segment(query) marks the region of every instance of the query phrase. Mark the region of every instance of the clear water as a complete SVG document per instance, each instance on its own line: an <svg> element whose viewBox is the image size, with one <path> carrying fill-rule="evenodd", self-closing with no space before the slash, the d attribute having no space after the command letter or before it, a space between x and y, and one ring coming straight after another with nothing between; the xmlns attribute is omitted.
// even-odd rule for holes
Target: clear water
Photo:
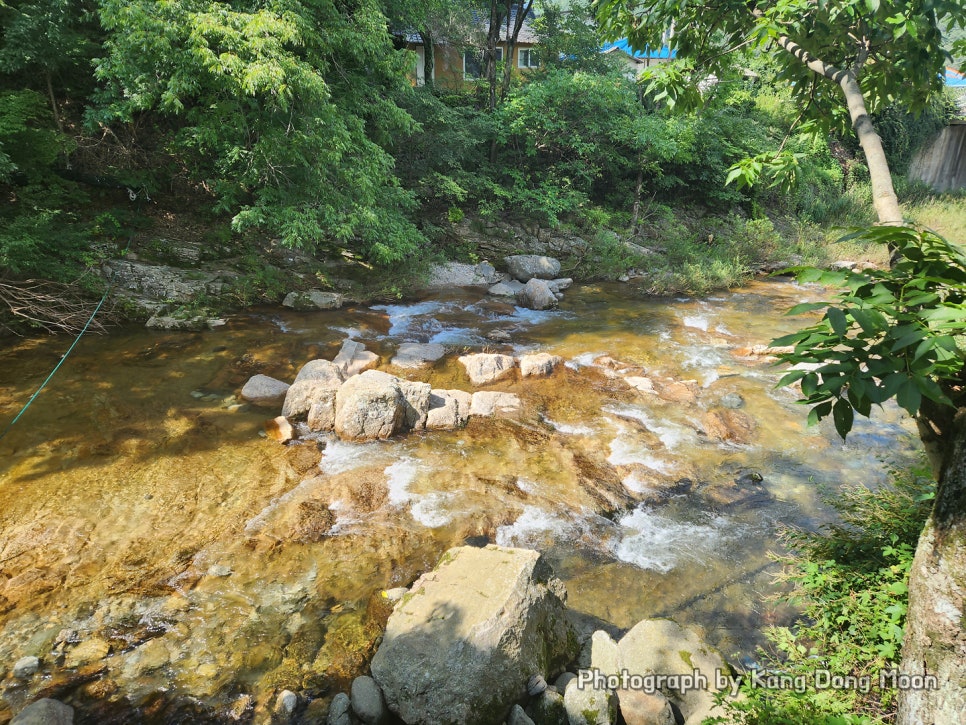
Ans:
<svg viewBox="0 0 966 725"><path fill-rule="evenodd" d="M281 688L331 695L364 669L388 611L379 591L409 583L434 564L442 551L467 539L543 549L567 585L572 609L626 628L648 616L668 616L699 627L729 657L752 653L762 627L789 619L793 612L770 601L776 531L786 525L814 528L828 518L817 489L855 483L881 484L889 464L909 461L918 449L912 424L889 406L842 444L828 425L807 430L793 391L773 389L781 371L740 351L795 328L780 312L820 292L785 282L761 282L707 301L640 298L630 286L598 285L569 289L559 311L535 313L469 293L453 293L412 303L312 313L278 312L240 316L219 332L166 334L131 328L87 339L0 445L0 668L29 653L42 657L44 674L25 685L4 681L0 719L42 692L67 698L95 721L185 722L226 720L246 706L264 714ZM365 444L312 439L282 447L258 435L264 420L278 413L241 404L235 394L255 371L290 381L308 359L334 356L348 335L380 354L384 369L401 342L443 342L453 351L432 369L404 374L442 388L473 389L454 357L467 350L552 352L570 361L549 380L507 381L491 388L519 393L527 410L520 421L472 421L468 429ZM0 353L0 422L11 419L63 352L65 339L21 340ZM706 418L726 393L741 393L755 430L740 444L705 436ZM673 401L631 389L622 378L643 375L662 381L695 381ZM734 504L720 498L738 475L752 469L764 476L762 495ZM490 341L495 330L509 334L509 344Z"/></svg>

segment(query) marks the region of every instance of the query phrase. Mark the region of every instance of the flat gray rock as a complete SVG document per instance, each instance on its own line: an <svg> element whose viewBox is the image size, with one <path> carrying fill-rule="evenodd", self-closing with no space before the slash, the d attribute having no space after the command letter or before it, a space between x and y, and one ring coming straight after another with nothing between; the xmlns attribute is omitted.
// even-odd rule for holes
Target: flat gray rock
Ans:
<svg viewBox="0 0 966 725"><path fill-rule="evenodd" d="M408 369L427 367L444 356L446 352L444 345L433 343L405 343L400 346L391 362L392 366Z"/></svg>
<svg viewBox="0 0 966 725"><path fill-rule="evenodd" d="M256 374L247 381L241 391L241 397L247 401L255 405L270 407L276 406L283 401L289 388L289 384L266 375Z"/></svg>

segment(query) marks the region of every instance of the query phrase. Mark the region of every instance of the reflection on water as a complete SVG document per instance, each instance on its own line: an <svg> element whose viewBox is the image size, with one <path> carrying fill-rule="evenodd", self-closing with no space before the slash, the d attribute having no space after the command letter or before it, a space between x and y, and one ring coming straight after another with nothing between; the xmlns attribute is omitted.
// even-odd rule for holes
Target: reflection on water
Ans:
<svg viewBox="0 0 966 725"><path fill-rule="evenodd" d="M760 628L789 614L763 601L771 586L769 558L779 525L818 526L828 514L815 497L817 486L883 482L886 456L899 464L915 454L913 427L891 406L870 422L859 421L847 446L825 425L807 430L793 391L773 389L780 371L740 350L769 340L796 325L777 312L818 293L789 283L767 282L705 301L637 299L629 286L595 285L570 289L559 311L535 313L477 295L453 293L415 303L314 313L273 312L239 317L219 332L167 334L134 329L86 339L0 447L0 664L34 653L42 658L44 675L23 686L5 681L0 718L41 692L68 697L104 722L124 722L134 708L146 723L230 719L232 712L263 712L283 687L325 697L364 669L388 611L379 590L409 584L447 548L468 539L544 549L567 584L572 608L626 628L645 616L669 616L702 626L728 657L752 651ZM384 368L402 342L443 342L453 352L431 369L404 375L439 387L472 389L455 357L467 349L512 352L544 349L569 361L551 380L508 381L492 387L521 394L527 411L521 420L473 421L465 431L420 434L389 442L351 444L320 437L284 447L259 436L263 420L278 413L241 404L235 393L256 371L290 381L308 359L334 356L347 335L381 355ZM0 421L12 417L67 346L62 339L22 341L0 354ZM740 415L712 419L729 393L742 396ZM734 438L715 433L714 419L743 424ZM651 378L657 392L639 392L624 380ZM761 485L742 483L747 472L761 473Z"/></svg>

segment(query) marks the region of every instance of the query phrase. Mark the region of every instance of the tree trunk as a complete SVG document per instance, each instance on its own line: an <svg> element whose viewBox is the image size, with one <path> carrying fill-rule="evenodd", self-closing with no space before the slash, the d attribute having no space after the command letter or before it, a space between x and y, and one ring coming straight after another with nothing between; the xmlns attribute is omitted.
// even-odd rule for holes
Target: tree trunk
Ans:
<svg viewBox="0 0 966 725"><path fill-rule="evenodd" d="M45 72L46 84L53 117L58 129L62 134L64 132L64 128L58 109L56 99L53 88L51 74L49 70Z"/></svg>
<svg viewBox="0 0 966 725"><path fill-rule="evenodd" d="M920 537L909 578L909 597L905 638L902 651L901 675L917 678L906 683L909 687L900 689L897 725L941 725L966 722L966 632L963 625L966 608L966 408L959 410L951 431L951 443L940 472L933 511Z"/></svg>
<svg viewBox="0 0 966 725"><path fill-rule="evenodd" d="M848 107L854 131L863 150L870 173L874 207L880 224L899 224L903 221L897 197L894 190L890 169L880 139L875 130L867 111L863 96L855 73L850 70L842 70L813 57L802 47L786 36L780 36L778 41L781 46L815 73L833 81L841 87Z"/></svg>
<svg viewBox="0 0 966 725"><path fill-rule="evenodd" d="M533 0L517 0L516 5L517 9L512 29L510 25L512 1L507 3L507 34L506 38L507 50L504 60L504 67L502 83L499 96L501 101L504 100L509 89L512 72L514 54L522 26L533 5Z"/></svg>
<svg viewBox="0 0 966 725"><path fill-rule="evenodd" d="M485 73L488 86L488 109L491 113L496 108L496 55L495 51L499 40L500 28L502 22L501 11L499 0L491 0L490 11L490 16L485 53Z"/></svg>
<svg viewBox="0 0 966 725"><path fill-rule="evenodd" d="M636 235L638 231L638 224L640 212L640 206L643 181L643 170L639 168L637 175L635 186L632 210L631 226L631 233Z"/></svg>
<svg viewBox="0 0 966 725"><path fill-rule="evenodd" d="M423 29L419 32L423 40L424 60L424 84L427 89L434 89L435 43L431 31Z"/></svg>

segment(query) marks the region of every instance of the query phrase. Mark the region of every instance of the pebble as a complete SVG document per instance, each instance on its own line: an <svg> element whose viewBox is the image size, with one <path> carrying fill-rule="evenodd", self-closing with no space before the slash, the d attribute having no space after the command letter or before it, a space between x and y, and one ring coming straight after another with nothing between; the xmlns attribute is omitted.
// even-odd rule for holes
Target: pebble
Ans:
<svg viewBox="0 0 966 725"><path fill-rule="evenodd" d="M382 722L388 714L381 690L373 678L368 676L359 676L352 682L350 691L351 706L356 715L367 725L375 725Z"/></svg>
<svg viewBox="0 0 966 725"><path fill-rule="evenodd" d="M331 703L326 721L326 725L350 725L351 721L350 716L351 701L349 696L345 692L336 694Z"/></svg>
<svg viewBox="0 0 966 725"><path fill-rule="evenodd" d="M38 671L40 667L40 660L35 656L26 656L19 659L13 666L13 676L19 679L25 679L30 677Z"/></svg>
<svg viewBox="0 0 966 725"><path fill-rule="evenodd" d="M528 679L527 688L528 693L532 698L540 694L547 689L547 683L543 676L539 674L534 674Z"/></svg>
<svg viewBox="0 0 966 725"><path fill-rule="evenodd" d="M283 712L291 714L295 710L298 705L299 700L297 694L289 690L282 690L277 697L275 704L275 712Z"/></svg>

